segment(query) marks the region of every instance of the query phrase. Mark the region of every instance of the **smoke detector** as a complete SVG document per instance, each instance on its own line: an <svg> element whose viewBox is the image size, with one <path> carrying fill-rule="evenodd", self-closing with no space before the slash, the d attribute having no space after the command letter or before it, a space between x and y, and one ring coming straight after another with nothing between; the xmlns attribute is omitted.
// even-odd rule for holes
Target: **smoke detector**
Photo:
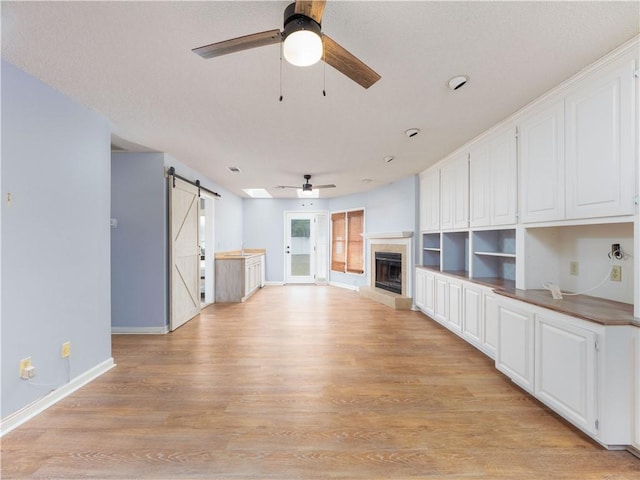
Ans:
<svg viewBox="0 0 640 480"><path fill-rule="evenodd" d="M408 136L406 137L412 138L416 136L417 136L420 131L420 130L416 128L412 128L407 130L406 129L405 134Z"/></svg>
<svg viewBox="0 0 640 480"><path fill-rule="evenodd" d="M448 81L448 85L451 90L454 91L459 89L463 86L469 81L469 77L465 75L459 75L452 78Z"/></svg>

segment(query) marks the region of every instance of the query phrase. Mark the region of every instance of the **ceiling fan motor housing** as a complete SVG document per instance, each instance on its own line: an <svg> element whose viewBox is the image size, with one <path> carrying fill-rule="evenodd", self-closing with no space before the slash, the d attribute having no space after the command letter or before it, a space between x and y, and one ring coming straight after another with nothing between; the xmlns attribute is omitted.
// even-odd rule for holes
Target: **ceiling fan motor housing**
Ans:
<svg viewBox="0 0 640 480"><path fill-rule="evenodd" d="M292 33L302 30L309 30L315 33L319 36L321 36L321 26L311 18L299 13L295 13L295 3L291 3L284 11L284 26L282 34L283 40Z"/></svg>

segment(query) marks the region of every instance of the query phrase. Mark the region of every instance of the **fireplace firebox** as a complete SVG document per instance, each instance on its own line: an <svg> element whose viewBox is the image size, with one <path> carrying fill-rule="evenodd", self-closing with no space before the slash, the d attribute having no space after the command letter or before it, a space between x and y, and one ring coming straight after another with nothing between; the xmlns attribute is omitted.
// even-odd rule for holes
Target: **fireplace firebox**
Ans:
<svg viewBox="0 0 640 480"><path fill-rule="evenodd" d="M384 252L375 251L375 286L395 293L402 294L402 253Z"/></svg>

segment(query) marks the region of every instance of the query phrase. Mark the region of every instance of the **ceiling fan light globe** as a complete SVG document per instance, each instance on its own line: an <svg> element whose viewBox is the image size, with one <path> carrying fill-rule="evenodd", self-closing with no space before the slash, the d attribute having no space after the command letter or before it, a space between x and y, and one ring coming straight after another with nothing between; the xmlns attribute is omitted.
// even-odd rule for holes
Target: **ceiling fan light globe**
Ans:
<svg viewBox="0 0 640 480"><path fill-rule="evenodd" d="M309 66L318 62L322 58L323 50L322 39L318 34L311 30L298 30L291 33L285 38L283 46L283 54L286 60L293 65L298 66Z"/></svg>

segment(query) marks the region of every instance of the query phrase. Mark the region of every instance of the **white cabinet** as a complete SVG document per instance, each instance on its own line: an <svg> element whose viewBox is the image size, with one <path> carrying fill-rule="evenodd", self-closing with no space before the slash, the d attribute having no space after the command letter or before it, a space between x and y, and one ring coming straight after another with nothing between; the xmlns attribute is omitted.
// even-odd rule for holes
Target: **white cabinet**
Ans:
<svg viewBox="0 0 640 480"><path fill-rule="evenodd" d="M447 308L446 315L448 328L456 332L462 332L462 326L463 317L462 306L462 284L457 281L449 279L447 282L447 298L446 296Z"/></svg>
<svg viewBox="0 0 640 480"><path fill-rule="evenodd" d="M483 316L482 317L483 321L481 333L481 348L488 353L488 355L495 359L497 352L499 335L498 310L498 301L494 294L485 292L483 296L482 312Z"/></svg>
<svg viewBox="0 0 640 480"><path fill-rule="evenodd" d="M420 231L437 231L440 227L440 170L436 169L424 173L420 175Z"/></svg>
<svg viewBox="0 0 640 480"><path fill-rule="evenodd" d="M635 189L635 121L634 117L635 97L634 81L635 59L627 58L615 67L584 80L574 92L565 98L566 142L566 217L571 219L633 214Z"/></svg>
<svg viewBox="0 0 640 480"><path fill-rule="evenodd" d="M597 384L597 361L596 348L597 332L587 328L588 324L565 316L546 314L535 314L536 337L535 366L535 396L580 428L593 435L597 434L596 414Z"/></svg>
<svg viewBox="0 0 640 480"><path fill-rule="evenodd" d="M467 154L462 154L446 163L440 170L440 229L448 229L467 228L469 225L468 219L469 197L469 181L468 158Z"/></svg>
<svg viewBox="0 0 640 480"><path fill-rule="evenodd" d="M215 301L220 303L235 302L244 302L259 288L264 285L264 255L259 254L243 257L236 254L228 255L221 254L215 258Z"/></svg>
<svg viewBox="0 0 640 480"><path fill-rule="evenodd" d="M527 391L533 394L534 378L534 327L533 316L529 310L510 302L501 299L498 303L498 345L496 357L496 368L505 374L517 384Z"/></svg>
<svg viewBox="0 0 640 480"><path fill-rule="evenodd" d="M446 325L447 321L447 294L448 284L446 278L442 276L435 276L434 281L434 313L433 318L441 323Z"/></svg>
<svg viewBox="0 0 640 480"><path fill-rule="evenodd" d="M463 337L476 346L481 346L482 326L482 292L480 288L470 283L463 283L463 320L462 331Z"/></svg>
<svg viewBox="0 0 640 480"><path fill-rule="evenodd" d="M416 268L416 294L415 303L418 308L426 314L433 317L435 313L435 274L428 270L421 268Z"/></svg>
<svg viewBox="0 0 640 480"><path fill-rule="evenodd" d="M469 184L470 192L470 223L472 227L515 224L517 219L517 153L515 128L511 128L496 134L470 150L469 160L470 178Z"/></svg>
<svg viewBox="0 0 640 480"><path fill-rule="evenodd" d="M561 220L565 218L565 173L564 128L564 101L559 101L520 123L519 128L520 184L521 219L523 223Z"/></svg>
<svg viewBox="0 0 640 480"><path fill-rule="evenodd" d="M635 384L635 427L634 446L640 450L640 328L634 328L635 340L635 368L634 372Z"/></svg>

